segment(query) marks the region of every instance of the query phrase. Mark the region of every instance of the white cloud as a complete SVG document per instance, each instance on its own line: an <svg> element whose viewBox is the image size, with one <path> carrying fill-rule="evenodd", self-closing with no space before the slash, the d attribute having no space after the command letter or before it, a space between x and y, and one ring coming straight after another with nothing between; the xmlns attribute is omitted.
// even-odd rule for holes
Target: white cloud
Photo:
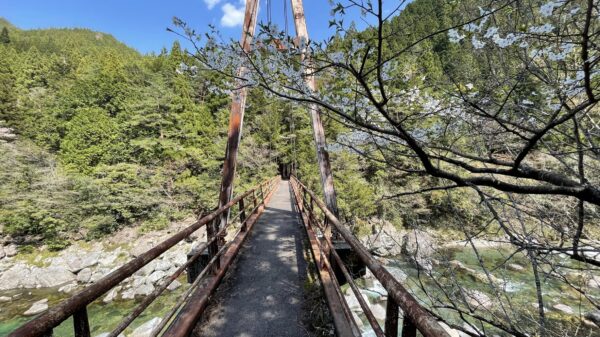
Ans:
<svg viewBox="0 0 600 337"><path fill-rule="evenodd" d="M221 0L204 0L204 2L208 8L209 10L215 7Z"/></svg>
<svg viewBox="0 0 600 337"><path fill-rule="evenodd" d="M222 6L223 14L220 22L222 26L229 27L241 26L244 19L245 9L244 5L238 8L234 5L230 3L226 3Z"/></svg>

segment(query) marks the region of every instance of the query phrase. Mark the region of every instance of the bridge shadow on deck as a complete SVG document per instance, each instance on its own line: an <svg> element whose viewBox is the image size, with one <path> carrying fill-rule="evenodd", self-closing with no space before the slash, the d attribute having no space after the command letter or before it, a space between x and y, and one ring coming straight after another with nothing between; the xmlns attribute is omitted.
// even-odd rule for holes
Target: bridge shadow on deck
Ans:
<svg viewBox="0 0 600 337"><path fill-rule="evenodd" d="M194 331L193 336L255 337L276 336L312 336L305 324L305 301L304 284L307 277L307 263L304 257L303 243L306 236L299 215L295 212L288 181L281 181L268 206L254 227L239 253L237 260L231 267L226 277L214 296L208 309Z"/></svg>

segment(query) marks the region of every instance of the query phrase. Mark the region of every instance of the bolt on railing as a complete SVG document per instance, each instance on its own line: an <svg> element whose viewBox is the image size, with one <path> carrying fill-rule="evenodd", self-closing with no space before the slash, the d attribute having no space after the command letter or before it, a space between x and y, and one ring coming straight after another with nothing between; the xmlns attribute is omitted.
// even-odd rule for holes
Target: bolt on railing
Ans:
<svg viewBox="0 0 600 337"><path fill-rule="evenodd" d="M313 252L313 256L317 254L321 255L319 269L327 269L334 280L333 284L338 284L332 266L332 261L339 268L349 284L376 336L381 337L398 337L398 325L399 307L403 312L402 337L415 337L418 330L425 337L451 337L448 333L430 313L408 292L406 288L387 271L369 252L358 240L333 214L318 197L294 176L290 180L297 207L303 216L307 230L312 230L313 226L318 228L322 235L318 243L319 252ZM360 292L349 271L336 251L331 238L332 226L339 234L341 239L345 241L386 290L388 294L384 330L380 326ZM344 297L338 292L338 297L342 303L343 313L346 319L351 325L355 325L353 315L348 313L349 309ZM359 336L354 327L342 334L345 336ZM317 210L322 214L323 220L319 221ZM337 313L332 313L335 325ZM336 329L340 328L336 323Z"/></svg>
<svg viewBox="0 0 600 337"><path fill-rule="evenodd" d="M90 337L90 329L87 311L87 306L152 261L202 227L213 221L218 221L221 214L237 204L239 213L232 217L228 224L216 233L208 233L207 242L203 243L188 260L171 275L165 279L128 314L108 336L116 337L123 331L176 279L185 271L188 266L195 262L208 247L217 242L220 237L224 237L228 228L239 218L240 228L234 236L246 231L246 223L251 217L246 215L248 208L244 200L248 198L252 199L252 203L246 203L255 206L250 210L249 215L257 213L261 207L265 206L268 197L274 189L280 178L271 178L233 199L228 203L196 221L191 225L155 246L89 286L85 288L13 331L8 337L52 337L53 329L72 316L75 337ZM162 320L158 327L154 329L152 336L157 336L178 310L188 299L189 295L209 271L216 273L214 266L218 264L221 256L231 242L228 242L210 255L210 261L193 283L184 293L177 304ZM261 192L260 198L255 195L258 188ZM269 191L264 194L263 189Z"/></svg>

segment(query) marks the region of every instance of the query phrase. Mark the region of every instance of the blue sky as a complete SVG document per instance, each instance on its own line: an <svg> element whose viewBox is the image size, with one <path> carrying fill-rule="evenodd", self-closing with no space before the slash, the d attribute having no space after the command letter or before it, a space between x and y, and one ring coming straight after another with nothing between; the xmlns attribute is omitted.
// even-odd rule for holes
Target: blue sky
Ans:
<svg viewBox="0 0 600 337"><path fill-rule="evenodd" d="M111 34L121 41L143 53L158 52L163 46L168 47L178 38L172 33L165 31L170 26L174 15L187 22L198 31L206 31L209 24L215 25L225 37L239 38L241 34L241 23L244 7L242 0L97 0L0 0L0 14L21 29L50 28L86 28ZM335 33L327 26L330 19L330 6L327 0L304 0L308 29L312 39L322 40ZM272 21L283 26L283 0L271 0ZM258 20L267 21L266 0L262 0ZM290 34L294 34L292 15L288 14L289 28ZM351 16L356 19L359 27L365 27L357 13Z"/></svg>

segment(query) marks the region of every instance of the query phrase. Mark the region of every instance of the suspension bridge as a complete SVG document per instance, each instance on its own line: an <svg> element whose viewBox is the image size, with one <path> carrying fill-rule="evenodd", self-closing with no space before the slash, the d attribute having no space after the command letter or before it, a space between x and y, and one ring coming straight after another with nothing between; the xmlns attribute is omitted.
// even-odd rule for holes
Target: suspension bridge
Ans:
<svg viewBox="0 0 600 337"><path fill-rule="evenodd" d="M157 245L13 331L9 337L50 337L57 326L72 317L74 337L91 337L87 307L136 272L200 229L206 228L207 240L190 253L186 262L164 280L148 295L133 308L107 336L118 337L179 277L186 273L191 284L173 307L169 309L147 337L228 336L250 337L273 336L309 336L301 321L302 311L303 284L308 264L314 267L338 337L358 337L362 334L341 290L341 285L348 283L376 337L416 337L418 332L425 337L450 337L434 316L419 303L404 286L384 268L339 220L335 192L319 107L315 105L308 106L315 142L323 195L323 201L294 175L294 165L283 165L282 176L272 178L233 198L233 185L246 98L246 86L241 86L233 94L226 151L218 207L212 212L199 218L196 222ZM367 268L382 285L388 293L385 321L379 322L374 316L354 280ZM249 51L257 20L258 0L247 0L241 45L245 51ZM297 40L308 40L302 0L291 0ZM315 88L315 78L307 72L305 79L309 87ZM222 290L218 289L225 277L230 278ZM225 239L228 232L235 233L229 241ZM304 51L303 58L310 58L308 52Z"/></svg>

